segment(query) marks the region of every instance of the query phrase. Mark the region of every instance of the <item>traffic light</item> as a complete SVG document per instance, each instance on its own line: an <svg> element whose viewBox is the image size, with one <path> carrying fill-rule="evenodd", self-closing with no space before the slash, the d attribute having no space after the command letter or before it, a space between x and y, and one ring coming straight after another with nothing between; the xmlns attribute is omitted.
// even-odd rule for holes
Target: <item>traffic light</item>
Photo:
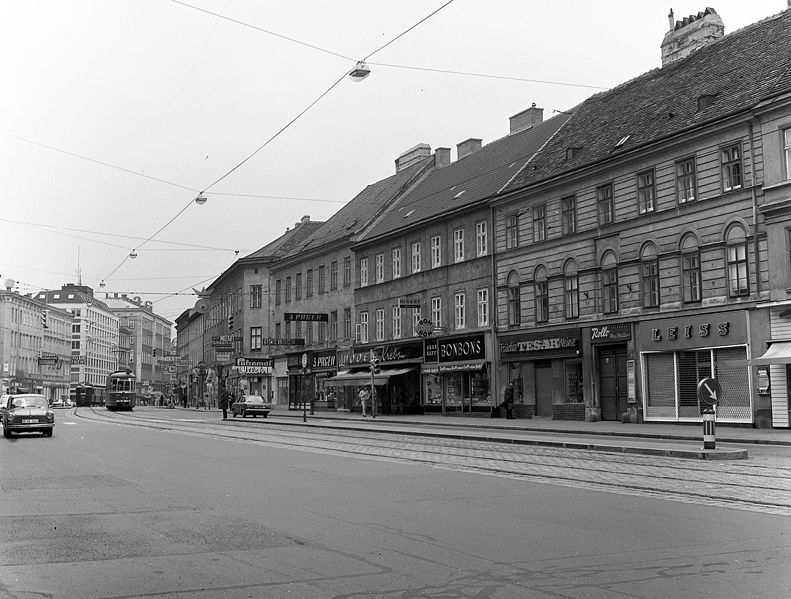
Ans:
<svg viewBox="0 0 791 599"><path fill-rule="evenodd" d="M155 347L153 350L153 357L156 358L157 356L157 350Z"/></svg>
<svg viewBox="0 0 791 599"><path fill-rule="evenodd" d="M379 363L380 361L378 356L371 350L370 359L370 364L373 374L379 374L380 372Z"/></svg>
<svg viewBox="0 0 791 599"><path fill-rule="evenodd" d="M228 318L228 328L229 330L233 330L234 328L234 319L233 315L229 315Z"/></svg>
<svg viewBox="0 0 791 599"><path fill-rule="evenodd" d="M48 310L43 310L41 313L40 317L42 326L44 329L48 329Z"/></svg>

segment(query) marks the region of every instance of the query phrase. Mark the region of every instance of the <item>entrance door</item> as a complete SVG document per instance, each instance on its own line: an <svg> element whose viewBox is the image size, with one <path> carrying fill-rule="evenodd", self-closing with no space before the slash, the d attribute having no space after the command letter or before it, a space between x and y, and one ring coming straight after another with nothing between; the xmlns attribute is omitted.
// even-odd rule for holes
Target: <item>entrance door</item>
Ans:
<svg viewBox="0 0 791 599"><path fill-rule="evenodd" d="M535 363L535 379L536 415L540 417L552 417L553 379L551 362L544 362L540 361Z"/></svg>
<svg viewBox="0 0 791 599"><path fill-rule="evenodd" d="M620 414L626 411L628 401L627 388L627 377L626 370L627 354L624 346L598 349L599 389L601 408L601 420L620 420Z"/></svg>

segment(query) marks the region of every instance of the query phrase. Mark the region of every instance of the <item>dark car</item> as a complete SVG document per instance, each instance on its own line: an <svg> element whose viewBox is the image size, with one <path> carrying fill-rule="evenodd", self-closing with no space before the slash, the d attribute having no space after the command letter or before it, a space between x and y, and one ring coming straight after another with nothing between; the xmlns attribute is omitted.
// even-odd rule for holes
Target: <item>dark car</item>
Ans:
<svg viewBox="0 0 791 599"><path fill-rule="evenodd" d="M259 414L266 418L271 409L271 403L259 395L244 395L233 403L232 408L233 417L240 415L244 417L249 414L254 417Z"/></svg>
<svg viewBox="0 0 791 599"><path fill-rule="evenodd" d="M0 396L0 410L2 414L3 433L6 438L10 438L14 432L41 432L46 436L52 436L54 430L55 416L54 412L49 405L48 400L41 394L13 394Z"/></svg>

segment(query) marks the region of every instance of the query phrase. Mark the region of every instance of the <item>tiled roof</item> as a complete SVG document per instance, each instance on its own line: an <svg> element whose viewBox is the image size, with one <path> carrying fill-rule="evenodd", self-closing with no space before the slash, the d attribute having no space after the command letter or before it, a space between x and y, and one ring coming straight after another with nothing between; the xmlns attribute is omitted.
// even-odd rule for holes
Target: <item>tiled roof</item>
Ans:
<svg viewBox="0 0 791 599"><path fill-rule="evenodd" d="M580 105L565 127L509 185L507 191L554 177L581 168L698 126L753 107L765 98L791 91L791 9L722 37L683 59L646 73L611 90L594 95ZM714 95L713 103L699 111L698 98L705 95ZM567 157L568 148L580 148L572 157ZM627 140L617 148L618 142L628 136Z"/></svg>
<svg viewBox="0 0 791 599"><path fill-rule="evenodd" d="M368 186L326 221L320 228L301 244L292 251L291 255L317 247L354 236L364 229L371 221L378 214L422 173L429 165L433 164L434 158L429 157L401 170L393 175Z"/></svg>
<svg viewBox="0 0 791 599"><path fill-rule="evenodd" d="M287 254L304 243L304 241L322 227L325 223L322 221L307 221L299 224L268 244L243 258L243 260L259 260L267 258L279 258Z"/></svg>
<svg viewBox="0 0 791 599"><path fill-rule="evenodd" d="M568 115L560 114L526 130L511 134L484 146L480 149L444 167L435 169L413 189L395 202L365 234L365 239L371 239L415 224L479 202L497 193L563 124L569 119Z"/></svg>

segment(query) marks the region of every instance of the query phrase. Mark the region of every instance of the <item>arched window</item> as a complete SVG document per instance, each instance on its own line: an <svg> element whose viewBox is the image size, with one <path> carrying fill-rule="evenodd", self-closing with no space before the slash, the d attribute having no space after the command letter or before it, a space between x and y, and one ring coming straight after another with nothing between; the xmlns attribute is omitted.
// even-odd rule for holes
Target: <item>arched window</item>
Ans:
<svg viewBox="0 0 791 599"><path fill-rule="evenodd" d="M702 283L700 253L697 237L692 234L688 234L683 239L681 245L681 282L683 302L686 304L700 302L702 298Z"/></svg>
<svg viewBox="0 0 791 599"><path fill-rule="evenodd" d="M617 258L613 252L606 252L602 258L601 265L602 297L602 309L604 313L614 313L619 310L618 277Z"/></svg>
<svg viewBox="0 0 791 599"><path fill-rule="evenodd" d="M741 225L733 225L728 230L726 234L726 249L727 273L729 296L733 297L750 295L747 244L746 232Z"/></svg>
<svg viewBox="0 0 791 599"><path fill-rule="evenodd" d="M564 269L564 314L567 319L575 319L579 317L579 291L578 268L577 263L573 260L569 260Z"/></svg>
<svg viewBox="0 0 791 599"><path fill-rule="evenodd" d="M519 326L521 323L521 308L520 287L519 276L516 271L512 271L508 277L508 289L507 293L508 313L508 326Z"/></svg>
<svg viewBox="0 0 791 599"><path fill-rule="evenodd" d="M546 323L549 319L549 297L548 278L546 268L541 266L536 269L534 280L535 308L535 323Z"/></svg>
<svg viewBox="0 0 791 599"><path fill-rule="evenodd" d="M652 243L647 243L643 248L641 255L641 290L642 304L644 308L651 308L658 307L660 302L660 288L659 265L658 252L656 246Z"/></svg>

